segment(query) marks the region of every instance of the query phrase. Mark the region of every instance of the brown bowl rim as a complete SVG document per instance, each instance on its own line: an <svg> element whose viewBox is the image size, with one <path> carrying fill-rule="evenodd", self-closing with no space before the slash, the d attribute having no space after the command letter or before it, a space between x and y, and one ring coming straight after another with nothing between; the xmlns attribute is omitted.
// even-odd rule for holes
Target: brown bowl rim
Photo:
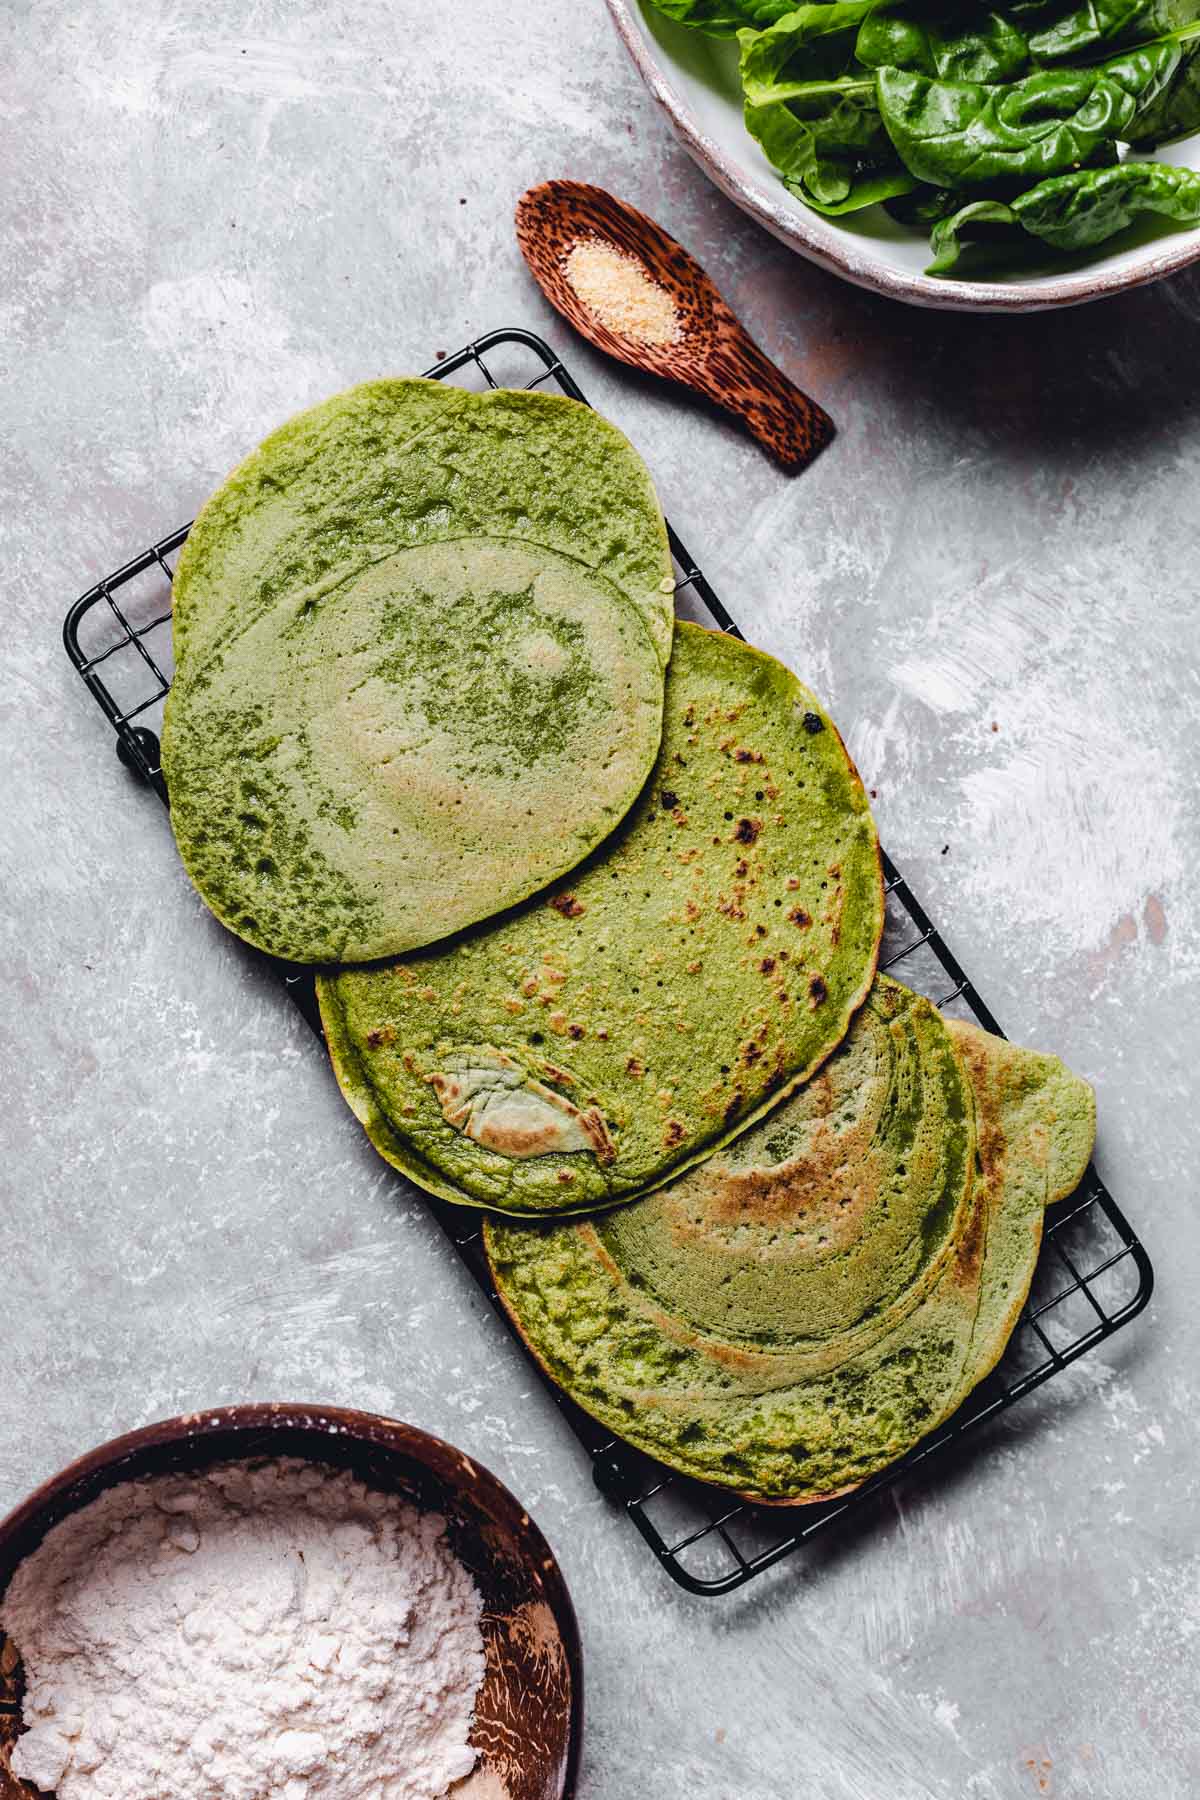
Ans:
<svg viewBox="0 0 1200 1800"><path fill-rule="evenodd" d="M545 1598L552 1610L566 1653L571 1685L566 1756L560 1800L573 1800L577 1787L582 1738L584 1697L582 1649L575 1608L558 1560L535 1520L516 1496L489 1468L451 1442L397 1418L350 1408L306 1402L267 1401L198 1409L159 1420L107 1441L82 1454L39 1485L0 1520L0 1563L15 1540L37 1527L39 1518L79 1481L119 1467L143 1451L222 1434L280 1429L310 1430L409 1455L428 1464L428 1445L459 1463L464 1479L488 1488L507 1513L528 1561L541 1567ZM8 1582L0 1573L0 1593Z"/></svg>

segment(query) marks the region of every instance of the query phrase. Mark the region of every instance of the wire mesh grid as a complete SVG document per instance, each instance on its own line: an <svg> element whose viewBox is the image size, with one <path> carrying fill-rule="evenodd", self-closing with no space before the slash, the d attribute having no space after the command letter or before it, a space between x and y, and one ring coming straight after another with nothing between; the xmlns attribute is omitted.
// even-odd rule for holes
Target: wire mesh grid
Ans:
<svg viewBox="0 0 1200 1800"><path fill-rule="evenodd" d="M906 1457L852 1493L827 1502L793 1509L760 1508L670 1472L613 1435L552 1387L555 1400L591 1458L595 1482L612 1502L624 1509L670 1575L691 1592L711 1595L731 1591L793 1552L1045 1382L1131 1320L1148 1303L1154 1276L1143 1245L1092 1168L1074 1195L1051 1210L1031 1294L1002 1362L953 1416ZM66 652L114 730L120 759L165 802L167 797L159 762L158 726L173 667L170 646L172 558L188 534L183 526L95 585L71 607L63 627ZM887 917L880 968L893 971L944 1009L999 1033L1000 1026L892 862L884 856ZM585 396L549 346L527 331L503 328L441 358L428 375L479 387L551 385L581 402ZM670 529L679 611L739 636L739 629L674 531ZM429 1198L438 1222L507 1325L489 1276L478 1214ZM314 1031L321 1035L311 971L265 958L277 971Z"/></svg>

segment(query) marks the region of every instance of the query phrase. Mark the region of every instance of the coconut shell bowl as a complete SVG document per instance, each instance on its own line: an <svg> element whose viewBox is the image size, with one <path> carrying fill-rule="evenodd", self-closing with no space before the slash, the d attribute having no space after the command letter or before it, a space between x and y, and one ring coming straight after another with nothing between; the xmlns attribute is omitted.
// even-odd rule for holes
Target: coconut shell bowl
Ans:
<svg viewBox="0 0 1200 1800"><path fill-rule="evenodd" d="M485 1677L478 1696L472 1739L480 1754L475 1773L455 1790L466 1800L569 1800L575 1789L582 1723L582 1664L573 1606L557 1563L540 1531L506 1486L460 1450L412 1426L381 1416L333 1408L275 1403L189 1414L146 1427L91 1451L40 1487L0 1524L0 1593L23 1557L37 1546L51 1527L119 1482L169 1472L194 1472L226 1461L287 1456L348 1469L360 1479L446 1517L448 1543L475 1580L484 1602ZM21 1668L13 1647L0 1634L0 1800L30 1800L38 1791L11 1776L7 1758L19 1731Z"/></svg>

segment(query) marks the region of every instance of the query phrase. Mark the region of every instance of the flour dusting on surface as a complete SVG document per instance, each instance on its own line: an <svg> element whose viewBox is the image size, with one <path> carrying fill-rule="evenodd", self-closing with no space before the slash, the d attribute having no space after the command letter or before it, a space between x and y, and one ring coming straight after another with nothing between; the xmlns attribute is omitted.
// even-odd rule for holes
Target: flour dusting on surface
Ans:
<svg viewBox="0 0 1200 1800"><path fill-rule="evenodd" d="M1182 924L1192 833L1189 792L1176 761L1176 746L1143 727L1151 708L1140 701L1161 677L1156 661L1141 657L1133 629L1120 647L1081 628L1078 615L1033 567L1009 565L986 574L967 595L939 597L915 626L884 626L891 699L871 724L856 722L849 739L868 781L886 773L889 788L923 792L926 813L938 803L929 783L947 781L940 829L959 854L958 877L977 918L995 917L1006 933L1033 933L1047 956L1105 955L1138 938L1153 948L1163 945L1174 919ZM931 765L913 766L912 743L928 741L932 723L937 743Z"/></svg>

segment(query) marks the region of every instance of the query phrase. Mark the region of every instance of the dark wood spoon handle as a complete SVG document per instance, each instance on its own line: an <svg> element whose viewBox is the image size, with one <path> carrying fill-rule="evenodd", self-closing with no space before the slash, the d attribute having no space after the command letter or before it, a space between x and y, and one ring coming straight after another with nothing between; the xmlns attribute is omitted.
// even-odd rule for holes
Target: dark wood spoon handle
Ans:
<svg viewBox="0 0 1200 1800"><path fill-rule="evenodd" d="M743 421L755 438L791 473L802 469L831 441L836 427L822 407L803 392L764 354L732 317L719 325L702 369L696 372L703 389L714 402Z"/></svg>

